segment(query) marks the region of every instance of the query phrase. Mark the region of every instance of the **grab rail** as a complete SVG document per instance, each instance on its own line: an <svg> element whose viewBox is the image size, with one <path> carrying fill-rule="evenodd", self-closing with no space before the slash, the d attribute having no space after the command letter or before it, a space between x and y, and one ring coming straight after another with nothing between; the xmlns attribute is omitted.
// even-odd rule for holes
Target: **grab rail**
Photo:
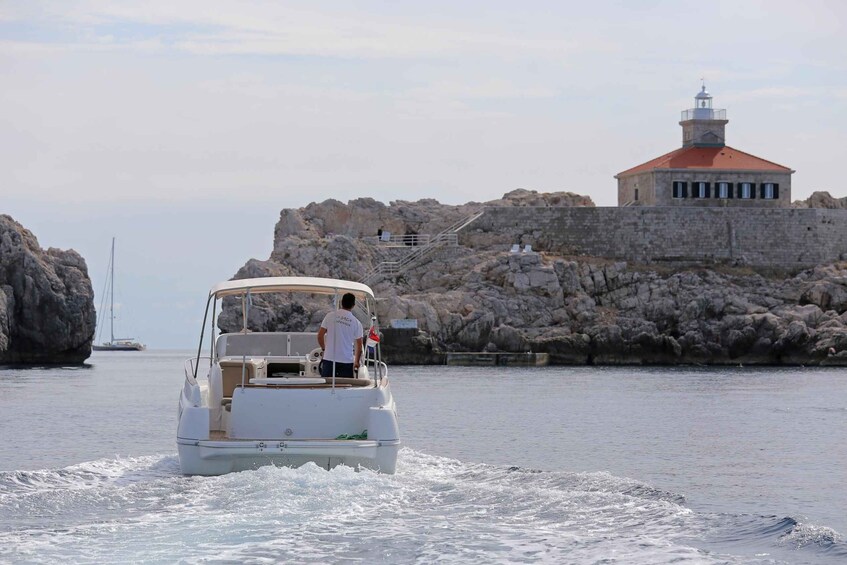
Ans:
<svg viewBox="0 0 847 565"><path fill-rule="evenodd" d="M185 376L186 380L192 384L197 385L196 371L199 366L199 362L202 361L209 360L211 364L211 356L202 356L196 358L192 357L187 359L184 363L184 368Z"/></svg>
<svg viewBox="0 0 847 565"><path fill-rule="evenodd" d="M199 359L190 358L184 363L185 381L183 388L183 394L190 403L196 407L201 405L202 401L201 391L195 375L195 363L199 363L199 360L205 358L197 358Z"/></svg>
<svg viewBox="0 0 847 565"><path fill-rule="evenodd" d="M185 377L188 382L196 385L197 381L195 375L195 358L190 358L185 361L184 365Z"/></svg>

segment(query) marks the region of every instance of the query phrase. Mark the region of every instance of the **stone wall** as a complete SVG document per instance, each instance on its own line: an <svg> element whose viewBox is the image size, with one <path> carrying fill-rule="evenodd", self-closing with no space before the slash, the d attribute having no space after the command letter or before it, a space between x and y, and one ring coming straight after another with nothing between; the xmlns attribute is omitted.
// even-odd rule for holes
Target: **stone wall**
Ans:
<svg viewBox="0 0 847 565"><path fill-rule="evenodd" d="M724 264L794 270L839 260L847 251L847 210L819 209L660 207L542 208L492 208L460 235L460 243L479 248L502 246L507 250L513 243L530 244L534 250L566 255L582 255L644 263L664 262L680 264Z"/></svg>
<svg viewBox="0 0 847 565"><path fill-rule="evenodd" d="M656 197L654 171L648 171L623 177L618 180L618 206L630 205L651 206L656 205ZM638 192L636 199L636 188Z"/></svg>
<svg viewBox="0 0 847 565"><path fill-rule="evenodd" d="M688 146L696 144L718 144L723 145L725 142L725 127L729 120L692 119L678 122L683 129L683 146Z"/></svg>

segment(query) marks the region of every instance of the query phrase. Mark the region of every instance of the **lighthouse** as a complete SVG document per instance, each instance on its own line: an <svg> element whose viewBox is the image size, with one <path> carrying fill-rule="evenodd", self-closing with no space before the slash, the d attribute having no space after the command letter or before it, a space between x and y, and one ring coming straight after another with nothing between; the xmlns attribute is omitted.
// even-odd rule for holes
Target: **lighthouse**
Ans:
<svg viewBox="0 0 847 565"><path fill-rule="evenodd" d="M728 122L725 109L714 109L712 96L703 83L700 90L694 97L694 106L682 112L679 124L683 130L683 146L618 174L618 206L770 207L783 208L790 206L792 169L726 145L725 128Z"/></svg>
<svg viewBox="0 0 847 565"><path fill-rule="evenodd" d="M725 127L728 122L725 109L713 109L713 97L706 89L704 83L694 98L694 107L683 111L682 110L680 123L683 129L683 147L691 146L704 147L721 147L725 145Z"/></svg>

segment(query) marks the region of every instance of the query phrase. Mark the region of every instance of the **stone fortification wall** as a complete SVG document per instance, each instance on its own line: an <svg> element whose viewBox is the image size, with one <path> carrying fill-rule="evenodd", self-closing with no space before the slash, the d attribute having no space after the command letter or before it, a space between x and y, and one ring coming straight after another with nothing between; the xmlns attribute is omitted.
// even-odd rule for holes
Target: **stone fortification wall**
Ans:
<svg viewBox="0 0 847 565"><path fill-rule="evenodd" d="M711 264L715 263L784 269L799 269L839 260L847 251L847 210L825 209L784 209L663 207L603 208L510 208L492 207L462 235L462 243L479 248L531 244L534 250L566 255L582 255L624 260L641 263L661 262Z"/></svg>

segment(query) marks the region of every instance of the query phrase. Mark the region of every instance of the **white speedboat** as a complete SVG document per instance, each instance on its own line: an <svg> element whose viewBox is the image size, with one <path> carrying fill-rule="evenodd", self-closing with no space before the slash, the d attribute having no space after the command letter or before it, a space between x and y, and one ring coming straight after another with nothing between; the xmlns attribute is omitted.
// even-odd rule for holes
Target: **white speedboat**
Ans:
<svg viewBox="0 0 847 565"><path fill-rule="evenodd" d="M332 279L301 277L270 277L229 281L217 285L210 290L197 356L185 363L185 380L179 401L177 442L181 469L184 474L216 475L268 465L297 466L311 462L328 469L338 465L358 466L394 474L400 442L395 405L389 386L387 366L382 362L378 339L365 342L361 365L355 378L320 377L321 352L315 332L252 332L246 327L253 296L269 293L302 293L332 297L337 305L345 292L357 297L356 315L370 319L373 336L378 334L373 291L364 284ZM244 324L241 332L215 335L215 319L218 301L226 297L240 297ZM210 358L200 357L207 323L211 319L209 336Z"/></svg>

